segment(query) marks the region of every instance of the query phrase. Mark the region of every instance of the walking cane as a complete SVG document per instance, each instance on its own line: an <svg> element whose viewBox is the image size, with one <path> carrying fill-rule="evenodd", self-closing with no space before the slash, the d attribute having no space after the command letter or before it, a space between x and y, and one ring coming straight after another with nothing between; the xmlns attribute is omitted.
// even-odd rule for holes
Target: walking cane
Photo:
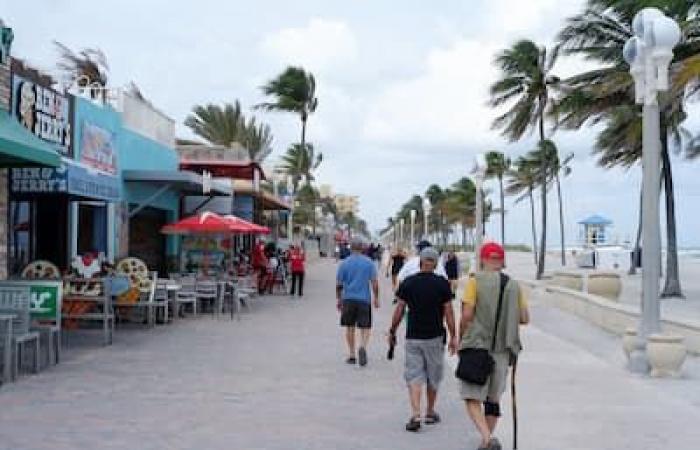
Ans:
<svg viewBox="0 0 700 450"><path fill-rule="evenodd" d="M511 386L512 408L513 430L513 450L517 450L517 431L518 427L517 422L517 414L516 391L516 376L517 360L516 356L513 361L511 380Z"/></svg>

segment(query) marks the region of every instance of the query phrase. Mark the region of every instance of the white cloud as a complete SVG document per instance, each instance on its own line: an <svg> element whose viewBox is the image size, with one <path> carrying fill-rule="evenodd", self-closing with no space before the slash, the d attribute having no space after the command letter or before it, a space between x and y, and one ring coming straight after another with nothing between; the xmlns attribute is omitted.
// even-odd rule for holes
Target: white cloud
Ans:
<svg viewBox="0 0 700 450"><path fill-rule="evenodd" d="M357 39L350 28L345 22L320 18L313 18L303 27L296 27L284 28L266 36L262 41L261 50L273 60L286 64L296 64L304 66L314 72L325 72L354 61L358 53Z"/></svg>
<svg viewBox="0 0 700 450"><path fill-rule="evenodd" d="M497 75L491 61L496 48L477 41L461 39L448 48L435 49L427 55L424 72L414 79L400 80L392 84L373 101L369 109L363 132L365 138L371 141L389 143L438 144L493 140L493 133L488 131L494 114L485 107L488 86Z"/></svg>

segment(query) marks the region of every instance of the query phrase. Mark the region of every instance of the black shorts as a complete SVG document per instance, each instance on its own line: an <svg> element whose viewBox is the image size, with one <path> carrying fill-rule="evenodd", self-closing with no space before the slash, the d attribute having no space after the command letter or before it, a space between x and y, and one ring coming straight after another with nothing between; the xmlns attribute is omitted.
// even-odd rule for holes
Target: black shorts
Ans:
<svg viewBox="0 0 700 450"><path fill-rule="evenodd" d="M345 300L343 302L340 323L342 327L354 327L368 329L372 327L372 317L371 306L369 302L362 302Z"/></svg>

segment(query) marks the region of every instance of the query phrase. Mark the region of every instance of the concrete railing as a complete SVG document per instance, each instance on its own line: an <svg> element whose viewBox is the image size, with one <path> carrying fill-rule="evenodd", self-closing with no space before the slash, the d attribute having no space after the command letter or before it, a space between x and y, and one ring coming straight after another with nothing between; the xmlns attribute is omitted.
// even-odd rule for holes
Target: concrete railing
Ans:
<svg viewBox="0 0 700 450"><path fill-rule="evenodd" d="M538 282L527 280L518 280L526 289L538 292L537 299L543 303L571 313L612 333L622 336L627 328L636 328L639 323L640 310L632 305L623 304L595 295L559 286L545 285ZM680 335L684 338L689 352L696 355L700 355L700 322L691 319L665 318L662 322L662 329L664 333Z"/></svg>

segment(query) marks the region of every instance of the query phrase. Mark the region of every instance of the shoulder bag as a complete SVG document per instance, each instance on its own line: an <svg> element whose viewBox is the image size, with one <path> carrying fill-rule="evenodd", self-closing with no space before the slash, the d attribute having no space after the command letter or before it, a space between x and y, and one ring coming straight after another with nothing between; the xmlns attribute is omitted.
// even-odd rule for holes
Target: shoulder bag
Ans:
<svg viewBox="0 0 700 450"><path fill-rule="evenodd" d="M479 385L484 385L493 371L495 362L488 349L474 348L465 348L459 351L459 362L455 373L456 377L466 382ZM495 350L495 345L498 329L498 325L501 313L504 294L504 291L509 279L507 275L500 273L500 288L494 330L491 345L491 351Z"/></svg>

